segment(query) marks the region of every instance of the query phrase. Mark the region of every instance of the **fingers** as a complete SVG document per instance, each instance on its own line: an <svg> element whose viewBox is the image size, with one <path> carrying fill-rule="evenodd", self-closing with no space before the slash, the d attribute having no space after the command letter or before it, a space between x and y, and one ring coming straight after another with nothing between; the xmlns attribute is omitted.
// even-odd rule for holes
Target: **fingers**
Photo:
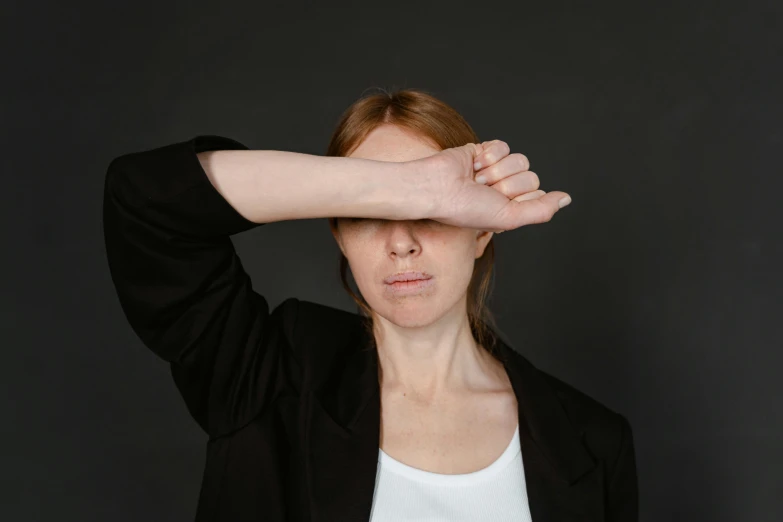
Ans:
<svg viewBox="0 0 783 522"><path fill-rule="evenodd" d="M518 153L511 154L508 144L500 140L494 140L478 144L474 152L475 183L489 185L509 198L509 204L502 213L503 229L510 230L526 225L548 222L562 208L571 203L571 197L563 191L546 192L539 189L540 181L536 173L530 171L530 162L524 154Z"/></svg>
<svg viewBox="0 0 783 522"><path fill-rule="evenodd" d="M489 180L487 185L511 199L521 195L526 194L539 189L540 185L540 181L538 175L531 171L526 171L505 175L500 175L501 179L498 181ZM479 184L482 180L477 178L475 181ZM485 176L482 172L481 176Z"/></svg>
<svg viewBox="0 0 783 522"><path fill-rule="evenodd" d="M472 143L468 143L463 146L469 151L473 158L479 157L482 153L484 151L483 144Z"/></svg>
<svg viewBox="0 0 783 522"><path fill-rule="evenodd" d="M535 190L531 192L524 193L513 198L513 200L518 202L532 200L537 199L546 194L546 192L542 190ZM504 231L497 231L496 234L502 233Z"/></svg>
<svg viewBox="0 0 783 522"><path fill-rule="evenodd" d="M524 201L529 200L536 199L546 194L546 192L542 190L536 190L534 191L525 193L517 196L512 199L515 201Z"/></svg>
<svg viewBox="0 0 783 522"><path fill-rule="evenodd" d="M548 222L561 208L561 201L565 199L566 201L563 207L570 204L570 197L566 192L556 191L545 193L536 197L531 195L537 193L544 191L536 191L536 192L520 196L511 201L517 202L511 206L512 212L511 218L512 222L512 228L516 228L524 225Z"/></svg>
<svg viewBox="0 0 783 522"><path fill-rule="evenodd" d="M483 168L476 175L477 182L480 182L479 178L482 177L486 180L486 184L491 185L512 175L525 172L537 177L535 174L529 171L530 163L528 159L524 154L519 153L515 153L506 156L492 164Z"/></svg>
<svg viewBox="0 0 783 522"><path fill-rule="evenodd" d="M483 150L474 158L474 170L480 170L497 162L508 155L510 151L508 144L500 140L494 140L480 144Z"/></svg>

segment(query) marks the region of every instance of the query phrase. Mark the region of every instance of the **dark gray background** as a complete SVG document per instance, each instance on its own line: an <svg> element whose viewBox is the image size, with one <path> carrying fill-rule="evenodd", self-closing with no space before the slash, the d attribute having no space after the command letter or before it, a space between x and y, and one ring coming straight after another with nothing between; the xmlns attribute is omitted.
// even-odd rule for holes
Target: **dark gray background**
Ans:
<svg viewBox="0 0 783 522"><path fill-rule="evenodd" d="M502 332L533 362L630 418L636 440L642 521L777 521L783 519L780 503L783 430L780 327L783 319L780 158L783 147L781 2L648 2L369 3L363 6L260 2L97 2L77 4L51 1L3 7L3 216L2 369L3 521L192 520L195 510L207 440L187 413L163 363L143 347L126 322L111 285L102 239L102 181L111 158L204 134L227 135L251 147L322 154L340 113L370 87L420 87L459 109L483 140L501 139L528 156L544 190L566 190L574 200L549 223L521 228L496 238L498 257L493 307ZM338 251L324 219L276 223L233 237L255 286L275 306L289 295L356 311L338 280Z"/></svg>

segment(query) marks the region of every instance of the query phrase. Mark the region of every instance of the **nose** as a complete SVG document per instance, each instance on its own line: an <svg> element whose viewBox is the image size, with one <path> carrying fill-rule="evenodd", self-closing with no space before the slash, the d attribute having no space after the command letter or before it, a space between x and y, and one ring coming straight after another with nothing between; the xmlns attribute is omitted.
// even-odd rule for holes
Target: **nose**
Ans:
<svg viewBox="0 0 783 522"><path fill-rule="evenodd" d="M413 229L413 221L392 221L390 225L391 229L388 235L390 254L399 257L405 257L418 254L421 250L421 246L415 235L412 233Z"/></svg>

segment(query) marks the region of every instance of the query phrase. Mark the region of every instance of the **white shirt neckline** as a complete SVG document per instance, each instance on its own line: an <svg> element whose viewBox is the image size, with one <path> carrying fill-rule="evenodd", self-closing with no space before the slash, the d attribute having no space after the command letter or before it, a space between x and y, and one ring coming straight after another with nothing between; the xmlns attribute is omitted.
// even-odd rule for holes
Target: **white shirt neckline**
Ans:
<svg viewBox="0 0 783 522"><path fill-rule="evenodd" d="M379 448L379 461L384 469L403 476L414 481L443 486L457 486L470 485L487 480L501 472L517 455L521 450L519 438L519 425L517 425L512 439L502 454L490 465L474 472L462 474L444 474L427 471L407 465L395 459Z"/></svg>

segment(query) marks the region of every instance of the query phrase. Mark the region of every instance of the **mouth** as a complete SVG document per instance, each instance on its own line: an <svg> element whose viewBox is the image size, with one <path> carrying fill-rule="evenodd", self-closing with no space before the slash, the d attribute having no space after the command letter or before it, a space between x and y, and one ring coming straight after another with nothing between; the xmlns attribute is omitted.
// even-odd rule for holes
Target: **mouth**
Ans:
<svg viewBox="0 0 783 522"><path fill-rule="evenodd" d="M413 271L406 271L389 276L384 279L384 283L391 284L403 282L414 281L427 280L433 277L425 272Z"/></svg>

